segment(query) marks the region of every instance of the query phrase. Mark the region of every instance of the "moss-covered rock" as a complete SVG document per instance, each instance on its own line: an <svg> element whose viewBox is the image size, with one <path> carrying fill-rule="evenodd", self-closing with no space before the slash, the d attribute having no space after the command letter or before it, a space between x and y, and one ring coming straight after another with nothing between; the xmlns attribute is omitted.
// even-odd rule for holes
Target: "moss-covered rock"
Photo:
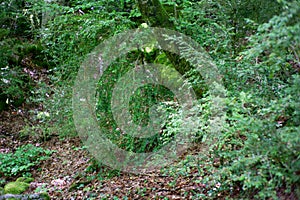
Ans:
<svg viewBox="0 0 300 200"><path fill-rule="evenodd" d="M24 182L11 182L7 184L4 187L4 193L7 194L20 194L27 190L29 188L29 184Z"/></svg>
<svg viewBox="0 0 300 200"><path fill-rule="evenodd" d="M26 177L20 177L15 181L17 182L21 182L30 183L34 181L34 178Z"/></svg>

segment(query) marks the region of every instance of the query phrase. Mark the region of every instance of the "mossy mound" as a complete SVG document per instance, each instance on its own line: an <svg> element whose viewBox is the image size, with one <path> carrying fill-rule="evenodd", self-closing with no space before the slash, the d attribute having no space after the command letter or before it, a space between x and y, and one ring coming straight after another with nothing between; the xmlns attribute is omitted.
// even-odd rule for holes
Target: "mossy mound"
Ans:
<svg viewBox="0 0 300 200"><path fill-rule="evenodd" d="M7 194L20 194L27 190L29 188L29 184L24 182L19 182L15 181L17 182L11 182L5 185L4 188L4 193Z"/></svg>
<svg viewBox="0 0 300 200"><path fill-rule="evenodd" d="M3 195L4 193L4 188L0 187L0 195Z"/></svg>
<svg viewBox="0 0 300 200"><path fill-rule="evenodd" d="M16 181L16 182L20 182L29 183L33 182L34 178L26 177L19 177Z"/></svg>

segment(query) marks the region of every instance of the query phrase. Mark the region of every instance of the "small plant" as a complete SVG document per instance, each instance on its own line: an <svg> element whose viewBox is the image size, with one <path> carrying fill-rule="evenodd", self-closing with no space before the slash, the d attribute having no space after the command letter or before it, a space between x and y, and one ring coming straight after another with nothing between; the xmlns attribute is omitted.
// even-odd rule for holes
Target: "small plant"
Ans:
<svg viewBox="0 0 300 200"><path fill-rule="evenodd" d="M91 164L86 168L86 172L92 172L96 171L98 172L97 176L98 180L104 180L112 178L116 176L119 176L121 172L118 170L108 168L102 163L101 163L94 159L91 159ZM92 180L96 177L92 176L87 178Z"/></svg>
<svg viewBox="0 0 300 200"><path fill-rule="evenodd" d="M48 190L45 184L44 184L40 186L35 189L35 192L38 193L47 193L48 191Z"/></svg>
<svg viewBox="0 0 300 200"><path fill-rule="evenodd" d="M17 148L15 152L13 153L0 153L0 175L3 176L9 176L24 175L29 173L32 168L33 167L37 165L42 161L47 159L52 153L54 151L48 150L46 150L40 147L37 147L31 144L27 144Z"/></svg>

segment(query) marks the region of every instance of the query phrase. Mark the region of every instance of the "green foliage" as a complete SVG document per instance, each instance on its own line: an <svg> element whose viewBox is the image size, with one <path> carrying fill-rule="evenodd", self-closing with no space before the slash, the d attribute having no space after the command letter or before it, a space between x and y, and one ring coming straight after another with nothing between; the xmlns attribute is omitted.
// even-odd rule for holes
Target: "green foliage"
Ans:
<svg viewBox="0 0 300 200"><path fill-rule="evenodd" d="M4 175L5 176L13 176L25 174L28 174L32 168L38 165L41 161L45 160L51 155L52 151L43 149L44 148L38 147L37 147L31 144L27 144L17 148L15 152L13 153L0 153L0 164L1 162L0 169L0 174Z"/></svg>
<svg viewBox="0 0 300 200"><path fill-rule="evenodd" d="M136 61L130 56L134 56L144 54L141 52L136 52L126 58L115 63L105 71L99 83L99 87L98 92L99 100L97 103L97 116L102 127L108 138L116 144L125 149L129 151L140 152L150 151L155 149L159 147L158 135L153 136L145 139L135 138L127 134L123 134L114 120L111 109L111 103L110 105L113 90L113 86L119 79L121 77L133 67L127 64L128 60ZM131 97L129 109L132 115L133 122L137 124L144 125L149 122L149 108L160 101L170 99L172 98L172 93L163 87L155 86L151 85L147 85L143 87L138 89ZM130 87L128 84L124 87Z"/></svg>
<svg viewBox="0 0 300 200"><path fill-rule="evenodd" d="M44 103L44 107L49 111L51 117L47 123L54 122L53 128L51 126L51 131L58 134L62 137L72 136L76 135L76 133L73 121L72 104L71 100L72 94L72 84L77 74L77 70L87 54L93 50L98 44L106 38L114 34L135 26L135 22L128 19L128 13L121 10L126 9L134 5L128 1L124 1L123 9L120 4L118 4L114 1L69 1L64 4L55 3L47 4L43 8L56 15L54 19L53 15L40 31L39 34L42 43L46 48L44 53L51 56L52 66L50 78L55 87L51 89L53 94L51 100ZM45 130L40 131L45 132Z"/></svg>
<svg viewBox="0 0 300 200"><path fill-rule="evenodd" d="M1 49L0 50L0 102L5 103L6 107L10 106L17 107L21 105L27 100L27 102L31 101L30 97L31 98L35 98L37 95L33 95L33 88L39 88L44 84L37 80L36 79L42 69L46 69L51 65L47 60L47 56L43 52L43 47L39 43L33 44L27 41L22 42L17 39L13 38L14 39L6 39L0 42ZM35 99L37 101L31 103L38 104L42 102Z"/></svg>
<svg viewBox="0 0 300 200"><path fill-rule="evenodd" d="M199 115L191 116L190 120L182 122L182 111L175 105L169 105L168 99L158 98L151 99L158 91L150 87L140 88L135 93L130 104L132 116L136 123L148 123L147 109L155 103L161 102L159 108L166 113L166 120L160 135L142 140L134 138L122 133L113 119L110 104L113 86L131 67L128 63L137 61L132 57L141 57L146 58L148 62L153 62L171 65L161 52L141 56L144 52L135 52L113 64L104 74L99 83L98 93L97 114L101 125L107 133L107 137L120 147L128 151L141 152L154 151L170 141L178 132L185 132L193 135L195 141L198 145L211 146L199 157L200 161L188 160L177 172L183 175L188 175L191 169L186 166L197 167L199 175L207 177L202 181L208 186L204 191L211 197L217 198L220 193L234 193L238 187L243 191L238 196L242 198L251 197L261 199L277 197L277 188L284 188L289 189L299 181L296 175L299 171L299 77L297 73L297 64L299 56L299 20L297 4L285 4L282 8L278 2L272 2L270 6L259 6L267 5L269 1L263 1L258 4L253 1L246 2L236 1L217 2L205 1L194 3L188 1L178 2L180 11L177 16L173 15L177 30L189 35L201 44L215 60L219 70L224 76L223 83L228 91L226 105L226 122L218 127L213 127L216 134L211 139L209 121L213 114L212 101L216 101L211 91L204 93L203 98L199 99L194 109ZM193 84L203 84L198 74L189 71L186 75ZM176 6L174 2L164 1L167 5ZM164 95L168 94L167 90L161 91ZM219 160L219 164L215 164L215 160ZM186 53L193 55L190 50ZM256 12L247 12L251 10Z"/></svg>
<svg viewBox="0 0 300 200"><path fill-rule="evenodd" d="M19 106L24 102L26 97L28 93L26 90L30 89L30 81L27 75L23 73L18 67L11 69L8 66L4 68L1 68L1 72L2 78L0 84L1 88L0 93L1 91L1 101L6 102L7 105L11 104L15 106Z"/></svg>
<svg viewBox="0 0 300 200"><path fill-rule="evenodd" d="M40 31L40 36L44 44L47 48L46 52L53 57L53 59L57 66L54 70L57 74L55 75L65 75L62 79L75 77L78 66L85 56L89 52L104 39L109 36L127 29L133 27L134 23L128 19L124 13L120 12L116 13L104 10L109 8L104 8L104 5L114 5L116 4L107 4L110 2L98 1L87 2L77 1L72 1L69 6L62 6L58 4L56 6L59 10L63 10L64 13L57 16ZM79 11L90 10L87 12L76 14ZM49 12L55 12L54 8ZM51 7L47 8L51 10ZM69 70L67 71L61 71L63 70Z"/></svg>
<svg viewBox="0 0 300 200"><path fill-rule="evenodd" d="M298 102L293 100L295 97L287 97L269 102L259 97L255 97L250 94L241 93L242 101L238 102L232 98L231 102L236 102L230 104L230 115L228 115L228 121L230 125L227 132L223 136L218 144L219 148L215 153L220 156L225 164L221 170L225 183L231 186L241 184L243 189L247 195L257 195L257 198L265 198L270 197L275 198L276 194L276 189L288 185L289 187L300 180L294 175L300 170L299 159L299 126L292 123L284 122L283 118L296 119L300 117L295 115L298 111ZM299 96L299 92L294 95Z"/></svg>
<svg viewBox="0 0 300 200"><path fill-rule="evenodd" d="M32 38L34 35L35 30L40 26L40 18L39 13L35 12L32 8L34 5L35 0L31 1L9 0L4 0L0 5L0 20L1 28L5 30L11 34L10 37L13 36L20 36L24 38ZM7 34L6 37L8 36Z"/></svg>
<svg viewBox="0 0 300 200"><path fill-rule="evenodd" d="M87 177L91 180L95 179L96 178L99 180L106 180L120 175L121 173L121 171L113 169L107 168L105 165L98 161L94 159L91 159L90 164L86 169L85 171L88 172L93 172L97 171L98 172L96 177L91 176L92 177Z"/></svg>
<svg viewBox="0 0 300 200"><path fill-rule="evenodd" d="M200 182L207 186L201 194L195 194L195 198L219 198L218 194L235 195L239 191L238 198L277 199L278 188L284 188L286 193L299 182L300 164L299 148L300 102L299 95L300 81L300 28L299 1L285 1L253 0L247 1L233 0L219 1L163 0L163 4L175 25L175 30L190 36L202 46L214 60L219 71L223 76L222 82L226 89L227 99L225 103L225 123L215 126L213 135L210 120L214 113L213 102L218 101L198 73L192 70L183 74L192 85L201 89L202 98L198 99L192 109L196 114L183 120L181 116L184 111L173 101L174 95L165 87L149 85L137 89L131 97L129 109L134 123L145 125L150 119L148 114L151 106L156 105L166 117L160 133L152 137L141 139L123 133L114 120L111 109L111 102L114 85L133 67L133 63L156 63L172 67L165 53L159 50L131 52L113 63L103 74L97 88L98 101L96 107L96 111L99 123L110 140L124 150L136 152L146 152L155 151L172 140L179 133L191 134L196 146L204 146L204 153L195 158L188 157L177 165L169 168L173 176L189 176L193 168L198 168L198 175L204 178ZM72 85L81 62L90 51L105 39L125 30L138 27L143 21L134 1L128 0L112 1L73 1L45 3L44 1L30 0L25 6L22 1L5 1L0 6L0 21L2 25L0 31L1 46L0 55L1 76L0 85L1 90L0 101L5 103L7 99L17 104L18 99L22 101L32 94L31 100L36 103L44 101L45 112L34 113L39 124L35 126L25 127L22 133L27 134L32 132L45 136L57 133L62 137L74 135L75 129L72 118L72 107L71 103ZM51 153L31 145L18 148L14 154L0 154L0 173L6 176L27 173L44 158L39 155ZM32 92L34 86L27 74L23 73L24 67L21 61L29 55L35 65L49 68L51 87L44 85ZM98 170L101 179L118 175L118 171L108 170L98 163L90 165L89 170ZM22 42L8 38L13 35L35 39L36 43ZM194 56L193 51L185 48L185 58ZM41 11L49 14L47 19L41 19ZM166 70L163 74L172 78L175 75ZM45 94L52 94L51 99L45 102Z"/></svg>
<svg viewBox="0 0 300 200"><path fill-rule="evenodd" d="M299 25L299 3L296 2L290 5L282 14L273 17L270 21L259 26L256 34L248 38L249 42L249 48L240 53L240 57L236 59L239 61L237 65L233 67L231 73L235 75L236 79L232 80L230 84L232 86L237 86L236 89L241 88L236 84L242 82L246 87L244 88L260 88L261 94L267 97L272 97L276 96L280 93L280 89L283 88L289 78L299 70L297 66L299 65L299 39L300 32Z"/></svg>
<svg viewBox="0 0 300 200"><path fill-rule="evenodd" d="M5 101L8 99L16 105L20 105L24 101L25 93L25 88L27 89L30 84L29 76L25 74L19 66L13 66L20 64L19 60L20 54L14 54L17 48L12 48L15 41L11 40L5 40L1 41L0 60L0 72L1 78L0 83L1 101ZM9 103L11 102L6 102Z"/></svg>
<svg viewBox="0 0 300 200"><path fill-rule="evenodd" d="M296 1L292 3L286 3L282 9L278 9L268 13L270 20L262 19L256 22L266 22L258 26L250 20L246 20L251 23L250 30L256 33L246 39L242 33L237 37L248 40L246 45L242 43L241 53L237 58L235 53L229 53L236 50L235 45L239 40L233 37L226 37L218 43L210 43L208 51L215 59L219 69L224 75L224 84L228 90L226 106L226 124L222 125L221 133L218 134L214 144L209 143L205 138L215 137L210 134L207 124L211 116L211 97L205 95L195 108L202 115L194 117L196 138L199 146L204 144L204 152L199 152L200 163L195 165L205 166L203 170L199 170L201 175L207 177L202 183L208 184L205 190L211 198L217 198L220 193L234 193L237 188L241 189L239 193L239 198L278 199L278 188L285 188L285 192L289 193L293 187L299 183L300 158L299 113L299 97L300 93L299 86L299 38L300 34L299 27L299 3ZM207 16L203 10L198 10L200 23L207 22L204 26L213 27L215 17L211 18L212 12L217 14L216 18L223 15L216 12L215 4L208 1L201 1L213 10L206 9L211 13ZM202 39L209 42L219 36L236 35L230 27L223 26L224 33L215 31L215 38L208 34L190 34L194 37L199 35L198 40ZM168 124L165 135L171 135L178 132L182 127L180 119L175 115L166 123ZM193 7L183 9L181 13L190 10L188 16L194 16ZM178 165L177 172L184 173L186 168ZM196 31L203 30L203 26L193 28ZM186 30L193 30L192 26L188 25ZM190 160L190 165L195 164L196 160ZM223 45L224 51L217 47ZM209 145L210 149L205 149L205 145ZM216 187L217 182L221 183L221 186ZM283 11L280 15L275 15L280 11ZM227 21L226 14L223 20ZM217 159L220 164L215 164ZM205 31L210 30L206 27Z"/></svg>

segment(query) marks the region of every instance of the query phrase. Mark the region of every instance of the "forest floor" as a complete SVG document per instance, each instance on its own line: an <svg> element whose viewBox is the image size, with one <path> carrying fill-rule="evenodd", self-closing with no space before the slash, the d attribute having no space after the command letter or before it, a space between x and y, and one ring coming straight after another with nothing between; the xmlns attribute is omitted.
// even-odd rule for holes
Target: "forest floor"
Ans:
<svg viewBox="0 0 300 200"><path fill-rule="evenodd" d="M45 160L38 166L32 168L31 173L34 180L31 184L30 188L26 193L46 192L50 195L51 199L97 199L106 198L110 199L116 197L123 199L124 196L130 199L162 199L167 197L169 199L189 199L194 193L203 193L205 196L205 185L201 183L202 177L196 175L199 174L195 171L195 176L177 176L177 177L165 175L159 170L153 171L146 174L129 174L116 171L103 166L96 166L88 151L83 146L79 137L61 139L57 136L52 137L50 140L41 142L28 137L20 139L18 134L13 134L19 132L25 124L22 112L14 111L5 111L1 113L1 119L0 128L1 132L0 143L0 151L13 152L18 147L29 143L38 146L54 151L49 159ZM9 177L10 181L14 180L18 177Z"/></svg>
<svg viewBox="0 0 300 200"><path fill-rule="evenodd" d="M47 141L40 141L30 137L20 138L19 133L25 125L26 115L21 111L12 110L2 112L0 116L0 152L13 152L18 147L29 143L46 149L53 150L51 157L32 169L31 173L34 180L31 184L29 190L25 193L33 193L46 192L50 195L51 199L117 199L116 196L120 199L195 199L196 194L201 194L203 198L199 197L197 199L209 198L209 188L203 182L203 177L200 176L197 168L191 168L188 175L168 175L159 170L154 170L146 174L133 174L125 173L110 169L95 163L95 161L83 145L79 137L67 138L62 139L57 136L53 136ZM278 191L280 199L287 199L291 200L296 199L295 194L282 194L283 189ZM230 194L219 194L218 199L224 199L229 196L233 197L240 192L238 188ZM13 181L18 177L8 177L6 181ZM220 187L222 183L217 183L215 187Z"/></svg>

